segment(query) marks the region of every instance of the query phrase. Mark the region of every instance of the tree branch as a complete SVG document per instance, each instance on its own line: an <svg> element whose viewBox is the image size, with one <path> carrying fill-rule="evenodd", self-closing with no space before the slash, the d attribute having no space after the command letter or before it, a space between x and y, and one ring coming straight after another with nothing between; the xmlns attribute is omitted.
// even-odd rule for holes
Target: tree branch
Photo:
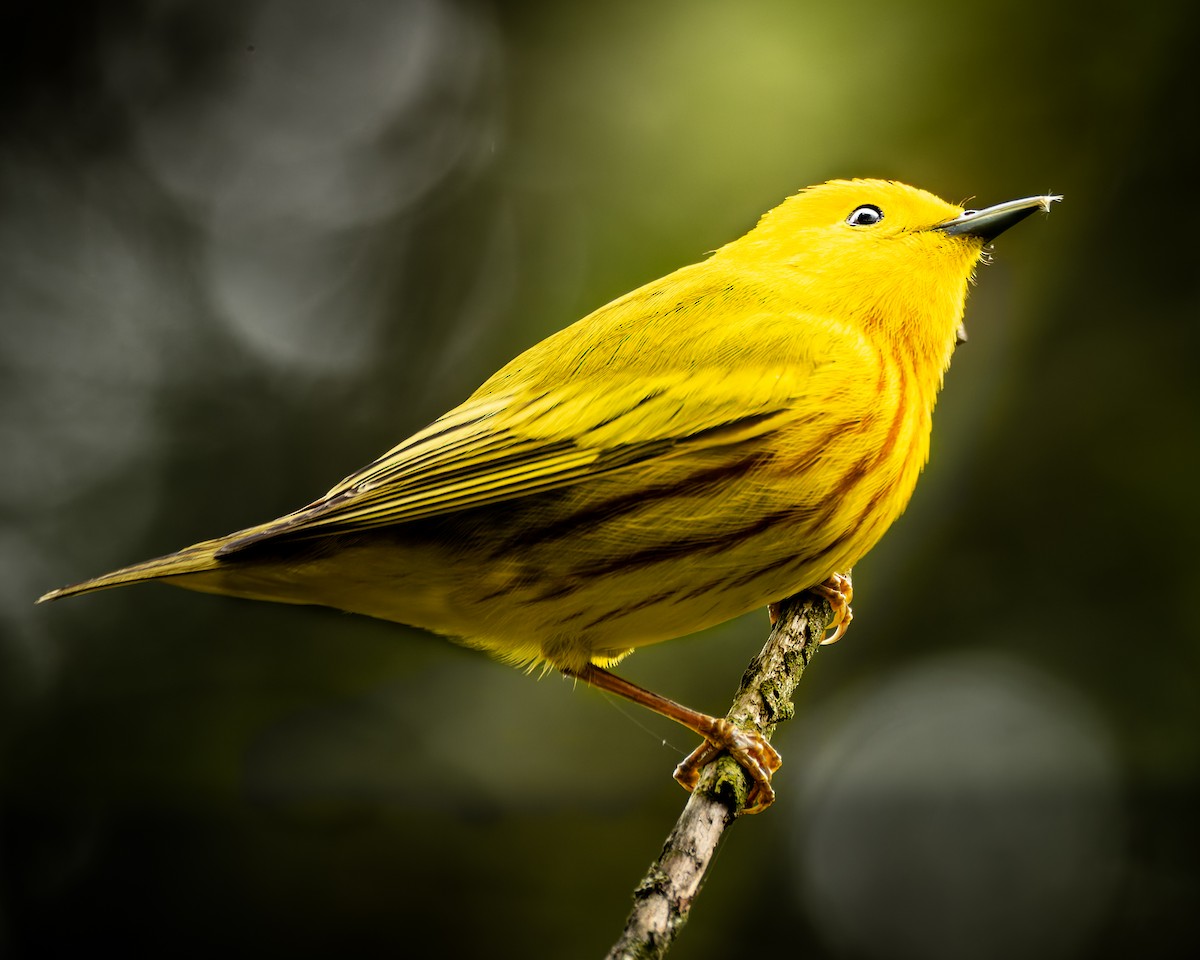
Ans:
<svg viewBox="0 0 1200 960"><path fill-rule="evenodd" d="M661 854L634 891L634 906L623 933L607 955L607 960L645 960L663 957L686 920L724 830L733 822L746 800L750 781L740 766L726 755L707 766L665 843ZM808 592L784 600L779 606L779 617L762 650L752 659L726 716L740 725L757 730L769 739L777 724L794 716L792 698L797 684L817 648L832 615L828 601Z"/></svg>

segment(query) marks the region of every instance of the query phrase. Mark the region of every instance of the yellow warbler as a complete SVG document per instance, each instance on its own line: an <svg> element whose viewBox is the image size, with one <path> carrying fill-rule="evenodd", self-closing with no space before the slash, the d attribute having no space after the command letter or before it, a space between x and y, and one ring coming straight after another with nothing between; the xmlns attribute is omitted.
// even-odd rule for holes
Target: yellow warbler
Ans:
<svg viewBox="0 0 1200 960"><path fill-rule="evenodd" d="M808 588L821 588L837 607L835 640L848 622L848 597L838 576L867 552L904 509L928 455L932 409L959 335L968 284L985 242L1058 197L1038 196L968 212L903 183L853 179L807 188L764 215L754 230L708 257L629 293L522 353L458 406L310 504L284 517L46 594L42 601L154 578L195 590L280 602L324 605L429 629L520 664L544 663L657 710L700 733L707 741L676 773L686 787L696 783L698 763L727 748L752 776L749 812L772 802L771 775L781 760L764 739L623 681L605 669L636 647L688 634Z"/></svg>

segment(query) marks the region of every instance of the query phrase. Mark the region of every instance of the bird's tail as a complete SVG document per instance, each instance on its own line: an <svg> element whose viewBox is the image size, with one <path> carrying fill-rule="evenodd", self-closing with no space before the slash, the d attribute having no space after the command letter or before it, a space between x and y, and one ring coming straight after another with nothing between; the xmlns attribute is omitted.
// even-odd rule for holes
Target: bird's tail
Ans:
<svg viewBox="0 0 1200 960"><path fill-rule="evenodd" d="M139 582L211 571L220 565L215 553L226 540L220 539L202 542L168 555L134 564L91 579L49 591L38 599L39 603Z"/></svg>

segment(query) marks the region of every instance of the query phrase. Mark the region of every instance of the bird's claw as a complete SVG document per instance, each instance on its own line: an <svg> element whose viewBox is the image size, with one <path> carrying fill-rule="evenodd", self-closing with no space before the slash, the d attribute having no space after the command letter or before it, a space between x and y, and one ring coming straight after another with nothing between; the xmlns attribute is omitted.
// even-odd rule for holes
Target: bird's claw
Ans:
<svg viewBox="0 0 1200 960"><path fill-rule="evenodd" d="M714 718L714 726L704 732L705 741L678 765L673 776L690 793L699 781L701 770L725 751L745 770L752 782L741 814L752 814L760 812L772 804L776 796L771 783L772 774L782 765L781 755L760 734L742 729L728 720Z"/></svg>
<svg viewBox="0 0 1200 960"><path fill-rule="evenodd" d="M821 645L832 644L842 638L854 616L850 604L853 597L852 583L848 577L834 572L826 581L811 588L811 592L825 599L830 603L832 614L830 621L826 626L826 630L833 629L833 634L820 640Z"/></svg>

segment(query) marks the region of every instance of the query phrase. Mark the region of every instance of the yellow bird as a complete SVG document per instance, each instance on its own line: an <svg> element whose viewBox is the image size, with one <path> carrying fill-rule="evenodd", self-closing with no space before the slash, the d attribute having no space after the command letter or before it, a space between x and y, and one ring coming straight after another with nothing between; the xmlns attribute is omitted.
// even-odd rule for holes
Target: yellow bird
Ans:
<svg viewBox="0 0 1200 960"><path fill-rule="evenodd" d="M779 756L764 739L622 680L605 669L639 646L682 636L814 587L835 603L835 640L849 622L848 593L839 575L860 559L904 510L928 456L932 409L960 334L967 287L985 245L1007 228L1061 198L1041 195L968 211L906 184L852 179L807 188L764 215L754 229L701 261L632 291L532 347L498 371L467 400L303 508L278 519L45 594L43 601L151 579L212 593L280 602L323 605L432 630L520 665L546 664L678 720L707 741L675 773L690 790L701 762L726 749L748 770L752 785L746 813L768 806Z"/></svg>

